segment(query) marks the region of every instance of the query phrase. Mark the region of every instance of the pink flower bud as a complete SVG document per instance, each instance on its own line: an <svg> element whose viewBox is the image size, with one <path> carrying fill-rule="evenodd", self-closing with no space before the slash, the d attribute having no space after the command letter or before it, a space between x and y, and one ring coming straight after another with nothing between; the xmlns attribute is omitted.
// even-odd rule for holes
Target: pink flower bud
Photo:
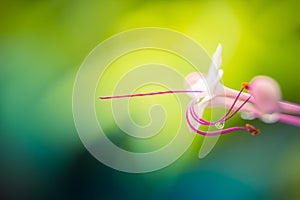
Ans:
<svg viewBox="0 0 300 200"><path fill-rule="evenodd" d="M250 85L250 93L253 95L254 99L255 106L263 113L270 114L278 112L280 112L279 102L281 99L281 91L279 86L277 82L273 79L269 77L265 76L256 76L251 80Z"/></svg>

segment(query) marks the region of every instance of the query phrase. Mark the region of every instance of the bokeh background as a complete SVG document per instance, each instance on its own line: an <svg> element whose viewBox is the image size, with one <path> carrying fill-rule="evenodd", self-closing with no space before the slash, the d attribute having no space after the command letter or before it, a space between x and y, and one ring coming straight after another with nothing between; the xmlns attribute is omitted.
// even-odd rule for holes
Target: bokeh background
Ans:
<svg viewBox="0 0 300 200"><path fill-rule="evenodd" d="M300 103L299 92L300 12L300 1L221 1L217 0L189 1L145 1L141 0L107 1L85 1L81 0L69 1L47 1L3 0L0 9L0 54L1 78L0 169L0 199L173 199L300 199L300 128L278 123L267 126L258 120L252 122L264 132L256 138L246 134L230 134L222 136L213 151L204 159L198 159L197 155L202 139L198 135L193 144L181 158L171 165L161 170L145 174L130 174L117 171L103 165L90 155L81 143L75 128L72 115L72 89L77 71L84 59L93 48L106 38L125 30L142 27L162 27L177 30L193 38L203 46L211 56L220 41L223 45L223 67L225 71L223 79L224 84L239 90L241 82L250 81L253 76L262 74L273 77L280 84L284 100ZM236 125L244 122L238 117L227 125Z"/></svg>

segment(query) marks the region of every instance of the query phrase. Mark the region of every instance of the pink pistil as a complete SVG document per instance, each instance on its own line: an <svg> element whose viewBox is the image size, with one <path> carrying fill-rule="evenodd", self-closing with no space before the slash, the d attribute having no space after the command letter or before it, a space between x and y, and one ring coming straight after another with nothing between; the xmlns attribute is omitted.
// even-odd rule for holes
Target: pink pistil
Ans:
<svg viewBox="0 0 300 200"><path fill-rule="evenodd" d="M169 91L157 92L144 93L132 94L123 95L109 96L100 97L97 99L102 100L112 99L123 98L127 98L136 97L147 96L160 95L165 94L182 93L201 93L204 91L187 90L167 90Z"/></svg>

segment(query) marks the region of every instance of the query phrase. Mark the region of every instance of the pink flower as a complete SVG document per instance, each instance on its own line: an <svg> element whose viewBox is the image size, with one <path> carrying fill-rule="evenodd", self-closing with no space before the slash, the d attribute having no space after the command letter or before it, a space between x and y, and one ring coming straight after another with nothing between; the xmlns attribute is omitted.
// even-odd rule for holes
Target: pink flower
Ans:
<svg viewBox="0 0 300 200"><path fill-rule="evenodd" d="M258 76L253 78L249 84L246 83L242 84L242 89L239 91L226 87L220 82L224 71L220 69L222 62L221 56L222 52L222 46L219 44L215 52L212 57L212 61L207 75L195 72L190 74L186 77L186 82L187 90L171 90L167 91L138 94L131 94L115 96L98 97L101 100L116 98L126 98L177 93L186 93L190 95L192 99L186 109L186 120L191 131L207 136L211 136L223 134L239 130L245 130L254 135L258 134L260 131L250 124L246 124L245 126L240 126L223 129L224 123L240 111L242 119L251 120L257 118L261 119L264 123L270 123L281 122L286 123L300 127L300 117L294 115L300 115L300 105L284 101L281 98L281 92L278 83L272 78L265 76ZM217 107L228 108L226 114L217 121L207 121L202 118L204 112L207 107L212 108ZM206 132L199 130L200 125L205 126L215 125L220 130L216 131L208 131ZM250 93L243 92L247 89Z"/></svg>
<svg viewBox="0 0 300 200"><path fill-rule="evenodd" d="M259 118L266 123L274 123L278 121L291 124L296 126L300 126L300 118L286 113L300 115L300 105L282 101L280 88L276 81L266 76L257 76L248 84L243 84L243 87L241 91L237 91L224 86L220 81L223 74L223 72L220 68L221 64L221 54L222 48L220 44L219 44L212 58L212 62L207 76L199 73L192 73L186 77L186 83L191 90L195 89L204 91L203 93L194 95L186 111L186 120L191 130L197 133L208 136L217 135L239 130L247 130L253 135L259 134L259 130L247 123L245 126L233 127L225 129L221 126L219 131L207 132L199 130L199 125L207 125L205 126L223 124L238 112L241 112L242 118L249 120ZM206 121L202 118L204 111L206 107L227 107L228 109L227 113L220 119L214 122ZM246 89L250 91L250 94L242 92ZM239 102L240 106L237 106L237 102Z"/></svg>

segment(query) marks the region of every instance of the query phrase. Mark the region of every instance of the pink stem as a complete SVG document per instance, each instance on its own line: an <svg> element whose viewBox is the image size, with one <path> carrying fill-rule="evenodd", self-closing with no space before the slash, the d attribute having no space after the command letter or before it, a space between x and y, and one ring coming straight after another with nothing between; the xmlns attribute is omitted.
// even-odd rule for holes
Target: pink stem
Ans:
<svg viewBox="0 0 300 200"><path fill-rule="evenodd" d="M280 104L279 105L281 110L282 111L286 113L288 113L300 115L300 105L298 104L288 102L282 101L278 103Z"/></svg>
<svg viewBox="0 0 300 200"><path fill-rule="evenodd" d="M201 93L204 91L187 90L168 90L170 91L156 92L145 93L131 94L124 95L108 96L101 97L97 98L100 100L104 100L118 98L125 98L138 97L145 96L160 95L165 94L182 93Z"/></svg>
<svg viewBox="0 0 300 200"><path fill-rule="evenodd" d="M279 114L279 121L282 122L294 125L300 127L300 119L299 117L283 114Z"/></svg>

